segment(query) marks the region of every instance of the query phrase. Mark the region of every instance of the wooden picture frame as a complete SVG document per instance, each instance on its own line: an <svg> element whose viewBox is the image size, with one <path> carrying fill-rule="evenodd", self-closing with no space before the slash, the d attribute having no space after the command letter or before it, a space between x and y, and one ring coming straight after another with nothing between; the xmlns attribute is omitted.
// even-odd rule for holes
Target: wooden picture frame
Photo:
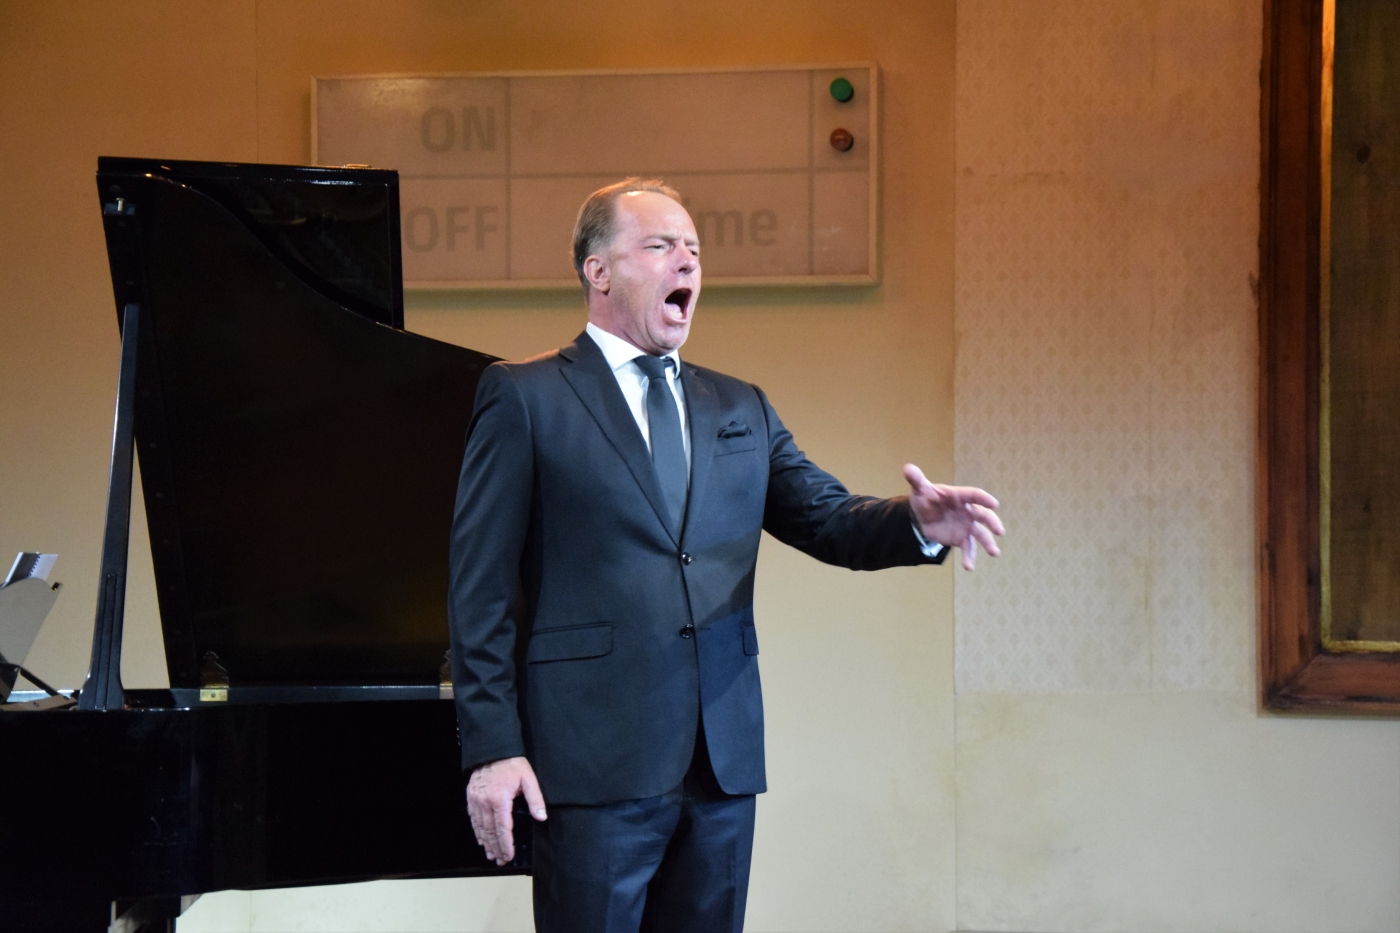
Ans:
<svg viewBox="0 0 1400 933"><path fill-rule="evenodd" d="M1332 652L1324 651L1321 628L1323 588L1322 573L1320 415L1323 194L1324 0L1265 0L1261 108L1261 209L1259 319L1258 557L1259 561L1259 696L1263 709L1400 714L1400 656L1393 652Z"/></svg>

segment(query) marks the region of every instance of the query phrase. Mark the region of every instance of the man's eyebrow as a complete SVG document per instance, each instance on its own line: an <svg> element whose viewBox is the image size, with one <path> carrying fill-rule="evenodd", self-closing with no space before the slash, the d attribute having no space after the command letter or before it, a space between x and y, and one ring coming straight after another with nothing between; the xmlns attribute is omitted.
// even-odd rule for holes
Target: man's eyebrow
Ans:
<svg viewBox="0 0 1400 933"><path fill-rule="evenodd" d="M677 231L670 231L666 232L656 232L644 235L642 241L660 240L670 244L679 243L684 243L687 245L699 245L698 235L691 235Z"/></svg>

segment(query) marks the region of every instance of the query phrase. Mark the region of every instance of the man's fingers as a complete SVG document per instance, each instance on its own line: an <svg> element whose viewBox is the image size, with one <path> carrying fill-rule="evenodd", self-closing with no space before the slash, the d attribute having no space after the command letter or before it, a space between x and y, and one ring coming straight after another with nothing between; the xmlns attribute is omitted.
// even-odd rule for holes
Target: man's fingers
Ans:
<svg viewBox="0 0 1400 933"><path fill-rule="evenodd" d="M903 468L903 474L910 486L917 490L921 490L932 485L923 472L917 465L910 463L906 463Z"/></svg>
<svg viewBox="0 0 1400 933"><path fill-rule="evenodd" d="M919 467L913 464L906 464L903 469L904 476L911 488L911 497L918 499L922 498L930 503L943 505L949 488L945 486L931 482Z"/></svg>
<svg viewBox="0 0 1400 933"><path fill-rule="evenodd" d="M477 798L468 793L468 808L469 816L477 843L482 846L488 858L497 861L501 859L501 848L499 844L499 832L496 806L491 801ZM510 814L507 808L507 819Z"/></svg>
<svg viewBox="0 0 1400 933"><path fill-rule="evenodd" d="M973 520L986 526L993 534L1000 535L1005 534L1005 528L998 515L990 509L979 505L969 505L967 509Z"/></svg>
<svg viewBox="0 0 1400 933"><path fill-rule="evenodd" d="M494 813L491 807L477 804L477 812L473 817L473 826L478 842L483 848L488 858L493 860L497 859L496 844L496 835Z"/></svg>
<svg viewBox="0 0 1400 933"><path fill-rule="evenodd" d="M962 554L962 564L965 570L970 571L974 570L977 556L977 546L980 544L992 558L1000 555L999 548L990 529L979 522L973 522L969 530L967 537L961 546Z"/></svg>
<svg viewBox="0 0 1400 933"><path fill-rule="evenodd" d="M522 756L490 762L475 769L469 779L467 796L468 810L474 832L487 857L502 866L515 858L512 807L516 796L523 793L534 817L541 820L545 818L545 806L538 782L528 761Z"/></svg>
<svg viewBox="0 0 1400 933"><path fill-rule="evenodd" d="M975 487L947 487L949 491L966 504L978 505L991 509L999 509L999 501L989 493L982 489Z"/></svg>
<svg viewBox="0 0 1400 933"><path fill-rule="evenodd" d="M970 532L971 536L986 550L989 555L994 557L999 556L999 548L990 530L985 526L981 524L974 524Z"/></svg>
<svg viewBox="0 0 1400 933"><path fill-rule="evenodd" d="M506 799L503 805L498 802L494 812L495 858L499 865L510 861L514 858L513 831L513 822L511 811L512 799Z"/></svg>
<svg viewBox="0 0 1400 933"><path fill-rule="evenodd" d="M532 771L523 775L521 779L521 789L531 816L538 821L546 820L547 816L544 800L536 778Z"/></svg>
<svg viewBox="0 0 1400 933"><path fill-rule="evenodd" d="M485 846L484 835L482 829L482 817L481 808L469 789L466 795L468 815L476 840L479 845Z"/></svg>
<svg viewBox="0 0 1400 933"><path fill-rule="evenodd" d="M903 473L911 488L911 497L923 500L922 505L945 509L956 509L960 507L978 520L989 526L997 534L1004 534L1004 528L994 510L999 508L999 501L985 490L975 487L948 486L931 482L917 465L911 463L904 466ZM922 518L928 520L934 517L926 514Z"/></svg>

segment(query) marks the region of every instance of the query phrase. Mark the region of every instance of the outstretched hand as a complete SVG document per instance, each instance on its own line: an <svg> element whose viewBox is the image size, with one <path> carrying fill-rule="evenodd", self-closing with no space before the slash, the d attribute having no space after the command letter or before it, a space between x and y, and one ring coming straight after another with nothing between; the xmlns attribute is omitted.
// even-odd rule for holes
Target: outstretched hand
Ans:
<svg viewBox="0 0 1400 933"><path fill-rule="evenodd" d="M532 767L525 757L513 757L492 762L478 767L471 773L466 794L468 814L477 841L485 850L487 857L502 866L514 859L512 806L516 796L523 794L531 814L536 821L546 820L545 803Z"/></svg>
<svg viewBox="0 0 1400 933"><path fill-rule="evenodd" d="M991 557L999 556L1000 551L994 536L1004 535L1005 529L995 510L1000 505L993 496L980 488L949 486L931 483L917 465L905 464L903 473L911 488L910 505L921 532L926 540L962 549L964 568L970 571L975 567L978 543Z"/></svg>

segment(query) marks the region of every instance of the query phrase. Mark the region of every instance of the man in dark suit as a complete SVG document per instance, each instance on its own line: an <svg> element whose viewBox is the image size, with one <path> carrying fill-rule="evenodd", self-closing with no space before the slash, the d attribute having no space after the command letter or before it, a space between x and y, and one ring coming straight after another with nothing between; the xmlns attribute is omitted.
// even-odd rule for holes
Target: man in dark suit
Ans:
<svg viewBox="0 0 1400 933"><path fill-rule="evenodd" d="M471 819L478 841L499 864L513 858L511 805L522 794L536 824L534 858L536 928L551 933L741 930L743 924L756 795L766 789L753 587L761 531L826 562L858 570L941 562L947 547L960 547L971 570L978 545L996 555L997 501L981 490L933 485L914 465L905 466L911 496L888 499L855 496L803 456L760 388L679 360L702 284L696 229L675 192L660 183L630 179L589 196L575 228L574 260L587 297L588 327L571 345L525 362L492 364L481 378L461 476L453 527L451 605L453 674Z"/></svg>

